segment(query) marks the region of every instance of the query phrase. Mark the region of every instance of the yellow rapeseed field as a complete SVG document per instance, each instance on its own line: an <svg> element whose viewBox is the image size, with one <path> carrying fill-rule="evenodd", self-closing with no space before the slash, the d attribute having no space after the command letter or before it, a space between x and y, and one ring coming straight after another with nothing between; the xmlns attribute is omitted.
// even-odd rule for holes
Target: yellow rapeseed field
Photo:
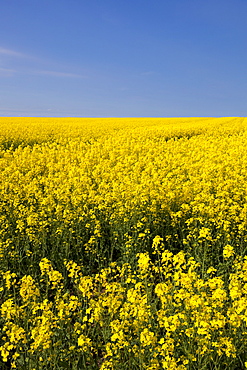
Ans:
<svg viewBox="0 0 247 370"><path fill-rule="evenodd" d="M200 370L247 369L247 124L247 119L242 117L218 118L0 118L0 368L28 370L92 369L105 370Z"/></svg>

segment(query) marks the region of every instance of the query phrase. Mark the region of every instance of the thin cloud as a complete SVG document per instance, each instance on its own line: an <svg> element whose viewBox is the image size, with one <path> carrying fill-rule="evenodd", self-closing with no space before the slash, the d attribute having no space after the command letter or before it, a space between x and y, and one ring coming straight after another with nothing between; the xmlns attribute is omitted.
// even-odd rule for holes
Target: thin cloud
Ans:
<svg viewBox="0 0 247 370"><path fill-rule="evenodd" d="M86 78L86 76L78 74L64 72L52 71L47 70L43 70L41 71L36 71L35 74L48 75L56 77L62 77L79 78Z"/></svg>
<svg viewBox="0 0 247 370"><path fill-rule="evenodd" d="M18 108L4 107L0 107L0 115L6 117L82 117L81 112L72 110L63 110L55 108L36 108L32 109L28 108Z"/></svg>
<svg viewBox="0 0 247 370"><path fill-rule="evenodd" d="M55 77L70 78L87 78L87 76L79 74L68 72L63 72L55 70L45 70L47 69L41 70L37 68L43 68L37 64L46 64L49 69L48 64L52 63L48 60L44 60L31 55L29 55L10 49L4 48L0 46L0 57L2 57L3 62L1 63L3 67L0 67L0 75L11 76L15 73L27 74L36 75L43 75ZM33 62L37 65L31 68L26 66L26 68L22 65L16 66L17 70L5 68L6 63L4 63L5 57L21 58L25 58L29 62Z"/></svg>
<svg viewBox="0 0 247 370"><path fill-rule="evenodd" d="M15 73L16 71L16 70L5 68L0 67L0 73Z"/></svg>
<svg viewBox="0 0 247 370"><path fill-rule="evenodd" d="M3 55L17 57L28 57L24 54L13 50L7 49L0 47L0 55Z"/></svg>

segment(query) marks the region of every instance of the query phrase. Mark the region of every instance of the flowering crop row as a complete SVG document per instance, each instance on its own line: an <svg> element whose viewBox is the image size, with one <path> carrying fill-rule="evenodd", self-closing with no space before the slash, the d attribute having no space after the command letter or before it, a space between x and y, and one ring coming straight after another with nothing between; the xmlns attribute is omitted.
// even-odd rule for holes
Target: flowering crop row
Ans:
<svg viewBox="0 0 247 370"><path fill-rule="evenodd" d="M47 258L40 260L40 272L35 279L29 275L24 275L20 280L16 274L9 271L2 273L3 283L2 290L6 290L6 297L1 306L2 342L0 349L3 363L11 362L11 368L24 369L98 369L102 370L139 369L153 370L162 369L177 370L196 369L226 369L247 368L246 346L247 342L247 257L236 256L233 260L234 250L228 247L224 248L225 268L224 275L211 266L202 276L199 265L192 257L188 258L182 250L176 254L164 249L163 239L158 236L154 239L152 255L156 257L153 261L147 252L137 254L134 270L127 262L121 265L113 262L93 275L83 275L81 266L72 261L63 261L71 284L67 288L62 273L54 268Z"/></svg>
<svg viewBox="0 0 247 370"><path fill-rule="evenodd" d="M1 368L36 369L163 369L244 369L246 359L246 297L247 187L247 118L220 118L64 119L0 118L0 302L1 311L0 326Z"/></svg>

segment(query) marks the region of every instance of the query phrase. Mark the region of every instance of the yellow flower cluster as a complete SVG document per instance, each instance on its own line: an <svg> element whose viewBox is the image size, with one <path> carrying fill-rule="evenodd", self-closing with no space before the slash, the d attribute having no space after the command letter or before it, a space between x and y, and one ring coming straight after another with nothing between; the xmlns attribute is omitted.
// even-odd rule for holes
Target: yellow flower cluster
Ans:
<svg viewBox="0 0 247 370"><path fill-rule="evenodd" d="M114 264L92 276L77 275L71 277L70 288L75 294L70 293L60 279L60 285L54 285L54 280L48 278L42 293L36 287L44 273L44 268L60 277L60 272L53 269L49 260L40 262L40 275L36 277L37 283L27 275L15 281L13 296L1 304L1 318L4 334L0 349L3 362L12 359L12 368L20 365L25 357L31 363L41 357L44 369L51 366L59 368L65 359L72 363L75 358L83 360L83 366L94 366L96 355L100 362L99 369L120 369L123 363L128 363L128 368L159 369L177 369L184 370L196 367L200 369L206 368L211 363L217 364L235 362L237 355L244 357L247 340L247 257L236 256L227 276L213 267L209 268L203 278L201 267L192 257L187 257L183 251L176 254L164 250L160 259L148 259L148 254L137 254L134 268ZM71 273L71 267L76 272L81 268L73 261L65 261L66 270ZM23 297L24 288L28 295ZM153 244L156 249L157 237ZM148 277L146 271L148 267L149 273Z"/></svg>
<svg viewBox="0 0 247 370"><path fill-rule="evenodd" d="M90 265L94 263L98 265L120 253L126 255L127 261L135 251L143 252L155 235L160 234L171 249L182 248L201 255L201 248L205 245L221 254L223 245L229 244L233 237L238 246L243 249L247 226L245 198L246 190L246 120L242 118L192 119L61 119L1 118L0 123L1 128L0 145L0 191L1 195L0 212L1 225L0 238L0 257L5 261L13 261L11 266L21 258L23 268L32 261L47 257L61 264L64 259L72 259ZM8 263L4 267L7 272Z"/></svg>
<svg viewBox="0 0 247 370"><path fill-rule="evenodd" d="M107 118L103 119L0 118L0 349L1 353L0 368L39 369L88 369L113 370L142 369L146 370L165 369L185 370L213 368L221 370L243 368L247 362L246 346L247 324L247 262L246 257L247 229L247 119L239 117L219 118Z"/></svg>

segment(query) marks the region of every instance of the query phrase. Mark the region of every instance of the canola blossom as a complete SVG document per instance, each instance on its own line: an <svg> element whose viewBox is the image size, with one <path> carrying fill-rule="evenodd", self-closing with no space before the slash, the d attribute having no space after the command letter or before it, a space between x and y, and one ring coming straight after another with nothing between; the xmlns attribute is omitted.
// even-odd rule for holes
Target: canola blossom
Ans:
<svg viewBox="0 0 247 370"><path fill-rule="evenodd" d="M247 369L247 255L246 251L247 235L247 118L106 118L102 119L0 118L0 125L0 337L0 369L88 369L111 370L143 369L147 370L166 369L190 370L199 369Z"/></svg>

